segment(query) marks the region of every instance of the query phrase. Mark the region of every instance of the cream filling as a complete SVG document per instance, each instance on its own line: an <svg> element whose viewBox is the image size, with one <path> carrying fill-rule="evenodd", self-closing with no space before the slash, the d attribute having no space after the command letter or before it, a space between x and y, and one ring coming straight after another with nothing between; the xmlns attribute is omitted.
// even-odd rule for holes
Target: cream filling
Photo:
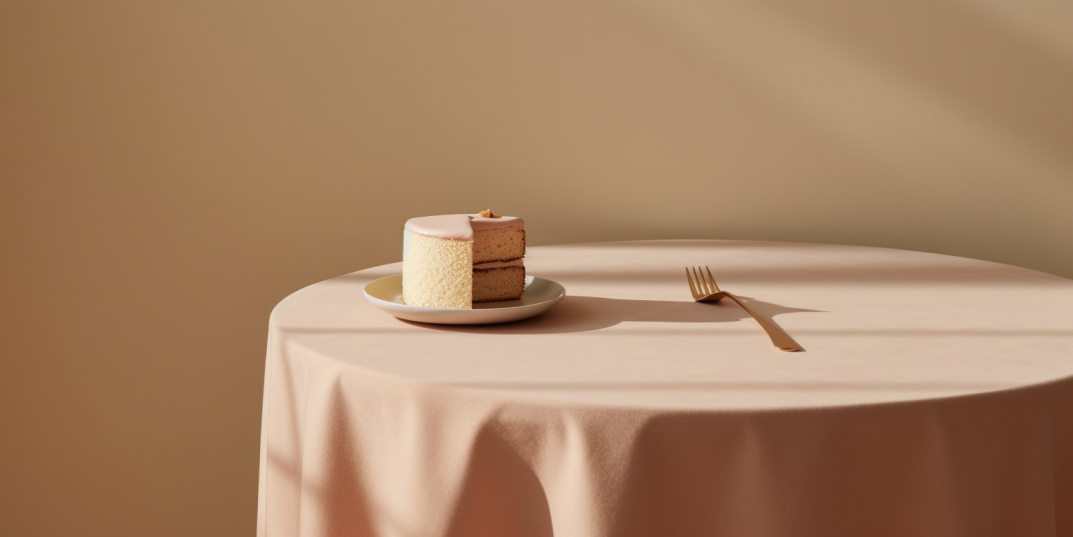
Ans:
<svg viewBox="0 0 1073 537"><path fill-rule="evenodd" d="M476 263L472 266L474 270L485 269L508 268L509 267L524 267L523 260L521 257L513 260L492 262Z"/></svg>

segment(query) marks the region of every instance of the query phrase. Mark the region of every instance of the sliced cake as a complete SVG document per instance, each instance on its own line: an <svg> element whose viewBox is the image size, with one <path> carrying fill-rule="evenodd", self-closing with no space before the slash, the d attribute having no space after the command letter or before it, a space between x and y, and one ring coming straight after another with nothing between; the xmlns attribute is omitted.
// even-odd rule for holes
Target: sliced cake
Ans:
<svg viewBox="0 0 1073 537"><path fill-rule="evenodd" d="M524 290L525 228L522 218L497 215L485 210L478 214L442 215L409 219L405 225L403 264L403 302L412 306L457 309L471 309L473 302L512 300L520 298Z"/></svg>

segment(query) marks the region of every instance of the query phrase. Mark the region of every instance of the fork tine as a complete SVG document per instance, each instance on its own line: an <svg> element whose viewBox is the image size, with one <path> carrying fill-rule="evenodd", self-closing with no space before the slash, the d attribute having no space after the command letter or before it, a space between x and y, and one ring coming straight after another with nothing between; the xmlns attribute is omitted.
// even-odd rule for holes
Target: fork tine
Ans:
<svg viewBox="0 0 1073 537"><path fill-rule="evenodd" d="M700 272L698 267L693 267L694 278L700 291L702 295L706 295L711 293L711 290L708 288L707 283L704 279L702 273Z"/></svg>
<svg viewBox="0 0 1073 537"><path fill-rule="evenodd" d="M685 270L687 276L687 280L690 288L691 293L695 301L701 297L701 296L695 286L693 278L688 267Z"/></svg>
<svg viewBox="0 0 1073 537"><path fill-rule="evenodd" d="M708 277L712 287L714 288L714 292L719 292L719 288L708 266L705 266L705 269L707 272Z"/></svg>

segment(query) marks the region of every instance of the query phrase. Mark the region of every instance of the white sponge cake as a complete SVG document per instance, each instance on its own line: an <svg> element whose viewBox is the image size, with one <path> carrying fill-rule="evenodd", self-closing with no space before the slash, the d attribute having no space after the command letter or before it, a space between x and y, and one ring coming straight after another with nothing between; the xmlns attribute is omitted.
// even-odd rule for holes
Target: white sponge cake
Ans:
<svg viewBox="0 0 1073 537"><path fill-rule="evenodd" d="M472 307L472 284L473 254L472 241L432 237L411 231L406 229L404 241L403 277L403 300L407 305L428 307L458 309L467 309Z"/></svg>
<svg viewBox="0 0 1073 537"><path fill-rule="evenodd" d="M512 300L520 298L524 290L525 228L522 218L494 215L489 210L478 214L442 215L410 219L406 224L404 234L403 277L403 300L407 305L426 307L456 309L471 309L473 302Z"/></svg>

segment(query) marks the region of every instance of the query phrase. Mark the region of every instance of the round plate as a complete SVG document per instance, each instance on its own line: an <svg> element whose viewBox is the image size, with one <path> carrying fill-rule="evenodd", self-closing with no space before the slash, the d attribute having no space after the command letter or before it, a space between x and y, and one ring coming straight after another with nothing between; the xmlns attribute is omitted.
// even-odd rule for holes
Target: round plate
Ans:
<svg viewBox="0 0 1073 537"><path fill-rule="evenodd" d="M557 282L529 275L525 276L525 288L522 296L519 300L473 303L473 309L450 309L409 306L402 302L402 275L396 275L378 279L367 284L364 289L364 294L369 301L382 310L398 318L417 322L437 324L487 324L508 322L529 318L545 312L561 300L565 295L565 288Z"/></svg>

